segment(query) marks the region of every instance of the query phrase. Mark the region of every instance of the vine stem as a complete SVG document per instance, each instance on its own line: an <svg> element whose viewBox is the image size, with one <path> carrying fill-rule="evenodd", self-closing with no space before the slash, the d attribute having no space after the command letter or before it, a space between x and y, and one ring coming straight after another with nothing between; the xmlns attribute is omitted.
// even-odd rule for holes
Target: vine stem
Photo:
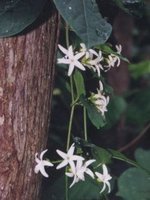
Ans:
<svg viewBox="0 0 150 200"><path fill-rule="evenodd" d="M87 140L87 123L86 110L85 105L83 109L84 121L84 138L86 142Z"/></svg>
<svg viewBox="0 0 150 200"><path fill-rule="evenodd" d="M139 134L139 135L126 145L119 149L118 151L122 152L130 148L131 147L143 137L150 127L150 122Z"/></svg>

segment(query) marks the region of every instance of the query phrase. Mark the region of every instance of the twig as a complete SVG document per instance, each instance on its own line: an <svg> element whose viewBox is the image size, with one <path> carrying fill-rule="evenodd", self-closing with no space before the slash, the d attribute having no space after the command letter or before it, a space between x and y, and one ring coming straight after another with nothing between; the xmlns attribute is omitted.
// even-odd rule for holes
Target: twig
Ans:
<svg viewBox="0 0 150 200"><path fill-rule="evenodd" d="M150 127L150 122L139 134L139 135L126 145L120 148L118 151L122 152L130 148L131 147L143 137Z"/></svg>

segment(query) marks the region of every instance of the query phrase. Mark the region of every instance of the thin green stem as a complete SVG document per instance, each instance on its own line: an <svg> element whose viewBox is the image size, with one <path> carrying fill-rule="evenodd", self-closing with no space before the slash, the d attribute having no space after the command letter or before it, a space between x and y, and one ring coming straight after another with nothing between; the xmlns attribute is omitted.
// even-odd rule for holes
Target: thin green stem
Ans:
<svg viewBox="0 0 150 200"><path fill-rule="evenodd" d="M84 138L86 142L87 140L87 121L86 110L85 105L83 109L84 123Z"/></svg>
<svg viewBox="0 0 150 200"><path fill-rule="evenodd" d="M72 106L70 116L69 124L68 131L67 144L66 150L68 151L70 145L71 133L72 123L73 119L74 111L75 106Z"/></svg>
<svg viewBox="0 0 150 200"><path fill-rule="evenodd" d="M66 190L65 188L65 194L66 200L69 200L68 185L68 178L69 177L65 176L65 186ZM65 171L67 172L67 166Z"/></svg>

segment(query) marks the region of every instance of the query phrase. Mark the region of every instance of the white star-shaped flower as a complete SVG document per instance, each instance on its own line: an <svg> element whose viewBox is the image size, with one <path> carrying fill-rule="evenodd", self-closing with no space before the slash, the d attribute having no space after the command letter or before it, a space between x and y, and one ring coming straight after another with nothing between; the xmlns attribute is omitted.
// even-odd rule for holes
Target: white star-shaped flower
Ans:
<svg viewBox="0 0 150 200"><path fill-rule="evenodd" d="M72 45L68 47L70 48L66 49L63 46L59 45L58 44L59 49L66 55L63 58L59 58L58 61L59 64L67 64L69 65L68 76L72 76L70 75L72 74L75 67L79 68L79 69L84 71L85 69L85 67L81 64L82 63L78 60L84 56L85 52L81 52L74 54Z"/></svg>
<svg viewBox="0 0 150 200"><path fill-rule="evenodd" d="M89 59L87 62L87 67L91 68L95 73L97 71L98 76L100 77L100 70L103 70L103 68L100 62L103 60L102 53L100 50L98 54L95 50L92 49L88 51L92 54L94 54L92 55L97 57L93 59Z"/></svg>
<svg viewBox="0 0 150 200"><path fill-rule="evenodd" d="M42 151L40 155L40 160L38 157L38 153L35 154L35 160L37 164L34 169L34 171L37 175L38 172L42 172L40 173L45 177L49 177L45 170L45 167L52 167L53 165L50 161L44 160L43 159L44 154L48 151L47 149L43 151Z"/></svg>
<svg viewBox="0 0 150 200"><path fill-rule="evenodd" d="M84 159L83 157L76 155L74 155L74 151L75 149L74 142L69 149L67 153L65 153L59 150L56 150L56 151L64 160L55 168L58 169L62 168L68 165L69 164L71 168L72 171L76 170L75 169L75 165L74 161L81 160L79 161L83 161Z"/></svg>
<svg viewBox="0 0 150 200"><path fill-rule="evenodd" d="M113 178L109 175L107 168L105 164L102 165L103 173L95 172L95 173L98 178L97 179L98 181L103 183L103 187L101 191L99 192L102 193L106 188L107 185L108 187L108 193L110 193L111 189L109 181Z"/></svg>
<svg viewBox="0 0 150 200"><path fill-rule="evenodd" d="M96 107L98 111L102 113L102 116L104 116L104 114L107 110L107 106L109 102L109 96L107 96L107 97L103 95L103 85L101 81L99 81L99 89L97 89L97 93L96 94L92 94L92 98L91 99L94 104Z"/></svg>
<svg viewBox="0 0 150 200"><path fill-rule="evenodd" d="M71 168L71 172L66 172L66 175L69 177L74 177L73 181L70 186L70 188L76 183L80 181L80 180L84 181L85 179L84 173L85 173L92 177L93 179L94 177L94 173L87 167L90 165L94 162L96 161L94 159L90 159L92 160L89 160L84 163L83 162L82 160L77 160L75 168L72 170Z"/></svg>

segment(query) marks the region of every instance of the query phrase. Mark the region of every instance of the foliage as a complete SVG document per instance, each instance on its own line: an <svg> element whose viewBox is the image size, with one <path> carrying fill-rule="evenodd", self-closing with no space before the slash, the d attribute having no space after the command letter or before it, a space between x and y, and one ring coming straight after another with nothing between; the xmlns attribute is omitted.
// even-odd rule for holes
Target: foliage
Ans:
<svg viewBox="0 0 150 200"><path fill-rule="evenodd" d="M31 0L33 1L27 0L14 0L12 1L0 1L0 37L6 37L15 35L19 33L35 21L41 12L46 2L46 0Z"/></svg>
<svg viewBox="0 0 150 200"><path fill-rule="evenodd" d="M122 197L126 200L148 200L150 196L150 151L143 150L141 149L137 149L135 153L135 156L137 161L143 168L144 169L134 168L130 168L123 173L120 177L118 181L118 185L119 189L118 195Z"/></svg>

